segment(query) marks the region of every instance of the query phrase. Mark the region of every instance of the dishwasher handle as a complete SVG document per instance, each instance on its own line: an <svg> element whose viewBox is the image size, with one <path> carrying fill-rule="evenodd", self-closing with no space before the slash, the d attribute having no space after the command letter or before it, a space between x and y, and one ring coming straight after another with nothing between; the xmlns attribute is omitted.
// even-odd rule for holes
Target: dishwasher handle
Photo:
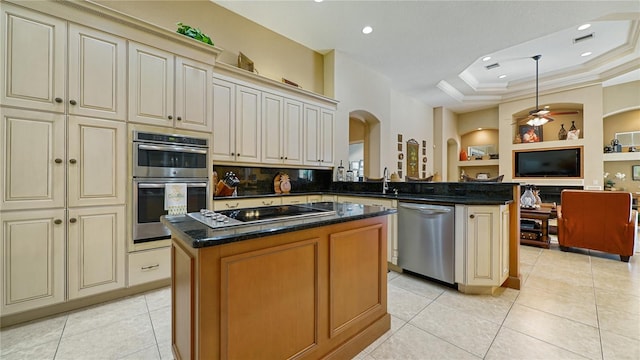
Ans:
<svg viewBox="0 0 640 360"><path fill-rule="evenodd" d="M398 205L400 207L414 211L418 211L424 214L432 215L443 214L447 214L452 212L453 208L449 207L439 206L435 206L416 204L410 204L402 203Z"/></svg>

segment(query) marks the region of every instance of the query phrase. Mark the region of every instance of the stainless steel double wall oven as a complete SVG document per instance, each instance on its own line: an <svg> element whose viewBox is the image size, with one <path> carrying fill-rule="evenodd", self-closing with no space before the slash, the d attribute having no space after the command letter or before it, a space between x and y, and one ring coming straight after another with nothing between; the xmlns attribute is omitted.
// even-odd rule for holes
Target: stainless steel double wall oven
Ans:
<svg viewBox="0 0 640 360"><path fill-rule="evenodd" d="M133 164L133 240L134 244L146 243L170 238L170 231L160 223L159 217L168 213L165 209L165 186L169 183L187 183L187 212L195 212L207 208L208 192L208 139L177 135L172 135L134 131L132 156Z"/></svg>

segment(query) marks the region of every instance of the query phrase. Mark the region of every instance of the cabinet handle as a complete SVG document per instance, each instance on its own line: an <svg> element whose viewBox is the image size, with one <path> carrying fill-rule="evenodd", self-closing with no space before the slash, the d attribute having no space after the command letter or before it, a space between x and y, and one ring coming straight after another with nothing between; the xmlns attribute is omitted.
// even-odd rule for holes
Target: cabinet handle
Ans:
<svg viewBox="0 0 640 360"><path fill-rule="evenodd" d="M273 200L269 201L271 202L262 201L263 205L271 205L273 204Z"/></svg>
<svg viewBox="0 0 640 360"><path fill-rule="evenodd" d="M76 100L72 100L74 99L70 100L70 104L72 105L76 105L77 104Z"/></svg>
<svg viewBox="0 0 640 360"><path fill-rule="evenodd" d="M230 205L229 203L225 203L225 205L229 208L234 209L232 208L237 208L239 205L239 203L236 203L235 206Z"/></svg>
<svg viewBox="0 0 640 360"><path fill-rule="evenodd" d="M56 103L61 103L64 101L62 100L64 99L57 97L54 99Z"/></svg>
<svg viewBox="0 0 640 360"><path fill-rule="evenodd" d="M76 223L77 221L77 219L75 218L70 218L69 221L71 223Z"/></svg>
<svg viewBox="0 0 640 360"><path fill-rule="evenodd" d="M158 269L160 265L159 264L155 264L153 265L145 266L141 267L141 271L145 271L154 270Z"/></svg>
<svg viewBox="0 0 640 360"><path fill-rule="evenodd" d="M173 116L169 115L168 118L170 120L174 119L173 118Z"/></svg>
<svg viewBox="0 0 640 360"><path fill-rule="evenodd" d="M178 121L181 121L182 119L179 115L177 118Z"/></svg>
<svg viewBox="0 0 640 360"><path fill-rule="evenodd" d="M55 222L53 223L58 225L62 223L62 220L60 219L56 219L53 221Z"/></svg>
<svg viewBox="0 0 640 360"><path fill-rule="evenodd" d="M68 161L72 164L76 164L77 162L77 160L75 159L71 159Z"/></svg>
<svg viewBox="0 0 640 360"><path fill-rule="evenodd" d="M58 158L57 158L53 161L58 164L59 164L63 162L62 159Z"/></svg>
<svg viewBox="0 0 640 360"><path fill-rule="evenodd" d="M472 213L470 216L471 219L474 219L475 217L474 213L473 215Z"/></svg>

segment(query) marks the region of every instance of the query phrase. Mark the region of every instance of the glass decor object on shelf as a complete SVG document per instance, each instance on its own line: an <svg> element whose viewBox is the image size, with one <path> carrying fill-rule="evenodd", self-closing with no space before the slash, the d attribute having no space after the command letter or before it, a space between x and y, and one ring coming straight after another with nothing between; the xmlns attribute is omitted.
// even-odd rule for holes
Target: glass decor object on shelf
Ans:
<svg viewBox="0 0 640 360"><path fill-rule="evenodd" d="M567 138L567 131L564 127L564 124L561 124L561 127L558 133L558 139L561 140L566 140Z"/></svg>
<svg viewBox="0 0 640 360"><path fill-rule="evenodd" d="M575 125L575 121L572 121L572 124L569 130L569 131L573 131L577 130L576 126Z"/></svg>
<svg viewBox="0 0 640 360"><path fill-rule="evenodd" d="M536 206L536 199L535 195L533 191L533 186L531 185L525 185L525 190L520 199L520 206L524 208L535 208Z"/></svg>
<svg viewBox="0 0 640 360"><path fill-rule="evenodd" d="M340 164L337 169L336 176L336 181L341 182L345 180L344 168L341 159Z"/></svg>

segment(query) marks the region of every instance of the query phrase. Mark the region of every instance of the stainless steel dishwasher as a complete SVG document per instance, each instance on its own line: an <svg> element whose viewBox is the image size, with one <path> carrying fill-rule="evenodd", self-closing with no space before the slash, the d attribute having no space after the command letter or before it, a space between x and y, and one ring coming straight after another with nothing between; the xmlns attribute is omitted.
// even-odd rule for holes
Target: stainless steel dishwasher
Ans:
<svg viewBox="0 0 640 360"><path fill-rule="evenodd" d="M448 206L402 202L398 203L398 266L406 270L454 285L454 263L455 259L454 242L455 233L454 216L454 206Z"/></svg>

